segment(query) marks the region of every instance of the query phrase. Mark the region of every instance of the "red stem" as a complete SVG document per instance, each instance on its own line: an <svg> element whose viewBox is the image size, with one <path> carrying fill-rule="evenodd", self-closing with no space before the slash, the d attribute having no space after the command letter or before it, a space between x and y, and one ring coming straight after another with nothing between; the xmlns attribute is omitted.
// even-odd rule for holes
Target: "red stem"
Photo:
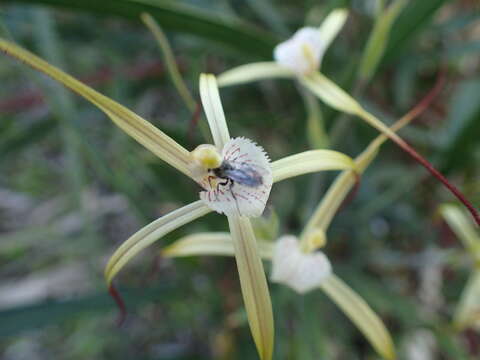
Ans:
<svg viewBox="0 0 480 360"><path fill-rule="evenodd" d="M121 326L124 322L126 318L127 313L125 304L121 296L112 283L109 287L109 293L115 302L119 310L119 315L117 319L117 326Z"/></svg>
<svg viewBox="0 0 480 360"><path fill-rule="evenodd" d="M419 154L407 143L402 139L393 137L386 135L430 172L435 177L468 209L478 226L480 226L480 214L459 190L452 184L438 171L434 168L432 164ZM442 72L434 87L425 98L410 111L410 116L417 117L430 103L439 92L443 86L445 78L444 73Z"/></svg>
<svg viewBox="0 0 480 360"><path fill-rule="evenodd" d="M478 227L480 225L480 214L459 190L452 184L438 171L434 168L432 164L415 151L409 144L402 140L391 138L397 144L412 157L423 166L435 177L461 202L468 210L471 214L475 221Z"/></svg>

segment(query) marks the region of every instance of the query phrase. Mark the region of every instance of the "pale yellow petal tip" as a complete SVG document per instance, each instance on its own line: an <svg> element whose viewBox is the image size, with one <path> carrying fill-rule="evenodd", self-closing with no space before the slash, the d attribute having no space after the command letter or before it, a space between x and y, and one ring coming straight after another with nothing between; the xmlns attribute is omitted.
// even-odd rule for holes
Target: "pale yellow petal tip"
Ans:
<svg viewBox="0 0 480 360"><path fill-rule="evenodd" d="M336 8L329 14L329 18L330 16L334 16L340 18L346 18L348 15L348 8Z"/></svg>

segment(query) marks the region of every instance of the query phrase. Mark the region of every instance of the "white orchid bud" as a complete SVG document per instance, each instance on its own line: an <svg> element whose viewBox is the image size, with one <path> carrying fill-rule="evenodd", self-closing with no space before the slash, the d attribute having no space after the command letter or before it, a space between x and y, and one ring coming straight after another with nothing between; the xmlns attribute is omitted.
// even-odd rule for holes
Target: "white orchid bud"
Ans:
<svg viewBox="0 0 480 360"><path fill-rule="evenodd" d="M277 63L291 70L299 75L306 75L318 69L322 57L326 49L325 45L321 38L321 34L317 28L309 27L304 27L299 30L289 39L276 46L274 50L274 58Z"/></svg>
<svg viewBox="0 0 480 360"><path fill-rule="evenodd" d="M276 243L272 263L272 270L271 281L281 283L290 287L298 293L303 294L320 286L323 281L331 275L332 271L330 262L323 252L305 253L300 250L299 243L296 237L288 235L280 238Z"/></svg>

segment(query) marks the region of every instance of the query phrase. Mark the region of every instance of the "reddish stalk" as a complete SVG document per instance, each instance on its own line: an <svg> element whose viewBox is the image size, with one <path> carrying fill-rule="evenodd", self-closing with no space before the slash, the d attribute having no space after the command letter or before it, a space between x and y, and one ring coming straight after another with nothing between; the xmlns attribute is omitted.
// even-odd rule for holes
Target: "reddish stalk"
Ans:
<svg viewBox="0 0 480 360"><path fill-rule="evenodd" d="M423 166L435 177L465 206L471 214L475 221L478 227L480 225L480 214L459 190L452 184L438 171L434 168L432 164L415 151L410 145L403 140L398 138L389 138L393 141L398 145L419 163Z"/></svg>
<svg viewBox="0 0 480 360"><path fill-rule="evenodd" d="M123 324L126 318L127 313L125 304L121 296L112 283L109 287L109 293L115 302L119 310L119 315L116 322L119 327Z"/></svg>
<svg viewBox="0 0 480 360"><path fill-rule="evenodd" d="M399 129L419 116L428 108L432 105L432 101L435 99L442 89L445 82L445 73L441 72L438 77L434 86L414 107L392 126L389 128L394 131ZM343 202L339 210L341 210L353 201L357 194L360 186L360 182L361 178L360 174L355 173L355 183L352 188L347 197Z"/></svg>
<svg viewBox="0 0 480 360"><path fill-rule="evenodd" d="M406 142L394 133L392 134L385 133L385 129L378 127L380 126L371 124L385 134L388 138L394 142L425 168L447 188L469 211L477 225L480 226L480 215L473 205L467 200L465 196L438 171L434 168L432 164L418 153ZM427 96L415 107L411 111L410 116L415 117L419 115L428 105L439 92L444 82L444 76L441 75L435 86ZM386 130L390 130L388 127Z"/></svg>

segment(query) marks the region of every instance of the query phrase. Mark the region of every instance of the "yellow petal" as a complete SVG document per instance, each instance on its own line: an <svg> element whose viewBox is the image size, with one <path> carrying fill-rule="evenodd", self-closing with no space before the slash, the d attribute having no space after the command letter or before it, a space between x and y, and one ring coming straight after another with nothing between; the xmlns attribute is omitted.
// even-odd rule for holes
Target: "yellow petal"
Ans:
<svg viewBox="0 0 480 360"><path fill-rule="evenodd" d="M105 269L105 275L107 283L110 284L115 275L127 264L129 260L142 250L170 232L198 218L207 214L212 211L203 202L199 200L165 215L144 227L135 233L120 246L111 257Z"/></svg>
<svg viewBox="0 0 480 360"><path fill-rule="evenodd" d="M263 266L259 253L251 224L248 218L244 217L229 216L228 219L235 250L235 255L240 278L241 288L251 332L261 359L268 360L272 358L274 338L274 327L272 310L270 297Z"/></svg>
<svg viewBox="0 0 480 360"><path fill-rule="evenodd" d="M364 335L379 354L385 359L392 360L396 358L394 344L388 331L382 321L363 299L338 277L333 274L325 280L320 286L323 291L328 295Z"/></svg>
<svg viewBox="0 0 480 360"><path fill-rule="evenodd" d="M320 37L325 50L328 48L333 40L338 34L342 28L347 18L348 14L348 10L339 8L332 11L325 19L322 23L319 28Z"/></svg>
<svg viewBox="0 0 480 360"><path fill-rule="evenodd" d="M170 45L167 38L159 25L152 16L146 13L141 13L141 19L153 34L160 48L168 72L174 85L190 112L194 113L196 109L196 102L187 87L180 74Z"/></svg>
<svg viewBox="0 0 480 360"><path fill-rule="evenodd" d="M332 170L336 170L355 169L355 164L353 160L346 155L336 151L330 150L311 150L283 158L272 163L272 167L274 182L278 182L288 178L319 171Z"/></svg>
<svg viewBox="0 0 480 360"><path fill-rule="evenodd" d="M221 101L215 76L210 74L200 74L200 95L203 106L213 138L215 146L221 151L226 143L230 140L230 137Z"/></svg>
<svg viewBox="0 0 480 360"><path fill-rule="evenodd" d="M234 244L230 233L217 232L217 233L212 232L210 233L198 233L186 236L176 241L162 250L162 255L166 257L180 257L204 255L219 256L234 256ZM264 259L270 259L273 251L273 243L262 241L257 241L260 256Z"/></svg>
<svg viewBox="0 0 480 360"><path fill-rule="evenodd" d="M217 80L220 87L222 87L240 84L247 83L259 80L271 78L290 78L294 77L294 73L288 69L279 65L275 62L259 62L240 66L227 71L219 75Z"/></svg>
<svg viewBox="0 0 480 360"><path fill-rule="evenodd" d="M459 303L455 311L454 320L454 325L458 330L462 330L469 326L473 326L478 330L480 327L480 270L477 269L470 277L468 282L463 292Z"/></svg>
<svg viewBox="0 0 480 360"><path fill-rule="evenodd" d="M448 204L440 206L440 212L454 232L462 242L465 247L478 263L480 263L480 236L473 227L470 220L458 206Z"/></svg>
<svg viewBox="0 0 480 360"><path fill-rule="evenodd" d="M16 45L0 38L0 50L11 56L20 60L30 66L50 76L95 105L107 115L115 124L149 150L155 154L160 158L186 175L190 176L190 172L188 167L189 159L189 152L164 133L147 121L125 107L101 94L38 57Z"/></svg>

